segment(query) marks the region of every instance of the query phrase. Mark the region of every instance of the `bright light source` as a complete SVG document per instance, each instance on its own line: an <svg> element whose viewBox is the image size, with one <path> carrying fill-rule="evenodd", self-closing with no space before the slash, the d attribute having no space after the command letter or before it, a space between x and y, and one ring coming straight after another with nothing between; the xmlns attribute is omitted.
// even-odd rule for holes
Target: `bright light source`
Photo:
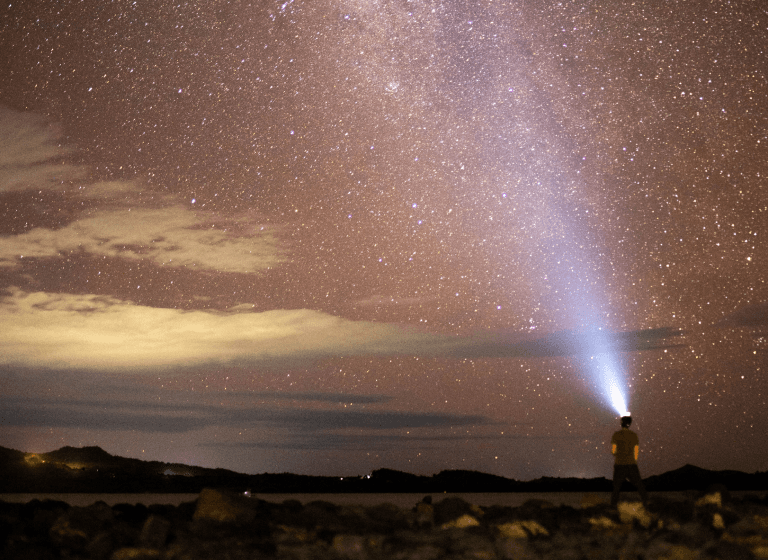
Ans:
<svg viewBox="0 0 768 560"><path fill-rule="evenodd" d="M616 411L620 416L629 416L628 408L626 403L626 399L619 388L617 382L613 381L610 388L610 398L611 404Z"/></svg>
<svg viewBox="0 0 768 560"><path fill-rule="evenodd" d="M609 404L620 416L629 416L624 380L614 362L613 356L608 353L603 353L596 356L596 361L598 377L597 382L602 388Z"/></svg>

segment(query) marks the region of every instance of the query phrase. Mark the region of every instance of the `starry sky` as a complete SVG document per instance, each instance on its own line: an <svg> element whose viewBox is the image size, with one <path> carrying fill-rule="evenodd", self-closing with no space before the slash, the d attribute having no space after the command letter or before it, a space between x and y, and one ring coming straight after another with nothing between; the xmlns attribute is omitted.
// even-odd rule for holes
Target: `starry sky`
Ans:
<svg viewBox="0 0 768 560"><path fill-rule="evenodd" d="M624 393L641 441L640 468L645 476L685 465L756 472L768 469L766 356L768 329L768 11L752 0L322 0L196 1L8 0L0 12L0 445L30 452L97 444L112 454L244 471L355 476L383 467L429 475L445 469L472 469L526 481L541 476L611 476L610 438L619 425L606 378Z"/></svg>

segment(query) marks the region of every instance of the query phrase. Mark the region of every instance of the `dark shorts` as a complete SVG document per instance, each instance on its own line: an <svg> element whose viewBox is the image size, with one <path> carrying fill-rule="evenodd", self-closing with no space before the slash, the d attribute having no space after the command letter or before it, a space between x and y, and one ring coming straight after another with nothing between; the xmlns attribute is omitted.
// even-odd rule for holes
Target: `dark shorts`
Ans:
<svg viewBox="0 0 768 560"><path fill-rule="evenodd" d="M618 502L619 492L624 481L628 480L635 485L641 496L643 503L647 503L647 495L640 474L639 468L637 464L630 464L628 465L614 465L613 488L611 503L615 506Z"/></svg>
<svg viewBox="0 0 768 560"><path fill-rule="evenodd" d="M613 480L616 482L623 482L624 480L628 480L637 486L637 482L641 480L638 464L621 465L615 464L614 469Z"/></svg>

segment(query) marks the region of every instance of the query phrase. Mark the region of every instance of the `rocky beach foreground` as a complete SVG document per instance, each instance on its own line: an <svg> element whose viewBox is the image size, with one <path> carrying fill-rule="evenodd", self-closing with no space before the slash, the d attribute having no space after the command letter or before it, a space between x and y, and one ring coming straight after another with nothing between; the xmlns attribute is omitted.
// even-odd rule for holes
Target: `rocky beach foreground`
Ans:
<svg viewBox="0 0 768 560"><path fill-rule="evenodd" d="M725 489L674 501L652 496L646 510L640 502L621 502L616 509L585 493L581 508L554 505L544 500L532 500L519 507L481 507L451 496L431 504L428 498L408 510L386 503L374 506L342 506L320 500L305 505L293 500L276 503L219 490L205 489L195 501L176 506L119 504L111 507L100 501L88 507L73 507L63 502L34 500L25 504L0 502L0 557L7 560L61 558L194 560L211 558L238 559L282 558L288 559L411 560L458 559L654 559L687 560L714 558L728 560L768 558L768 498L752 495L732 500Z"/></svg>

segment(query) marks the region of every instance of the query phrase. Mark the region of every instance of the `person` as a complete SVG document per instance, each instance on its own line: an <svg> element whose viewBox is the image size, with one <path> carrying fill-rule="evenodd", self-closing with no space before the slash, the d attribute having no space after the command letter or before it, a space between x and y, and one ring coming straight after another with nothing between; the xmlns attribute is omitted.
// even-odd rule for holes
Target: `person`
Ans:
<svg viewBox="0 0 768 560"><path fill-rule="evenodd" d="M639 439L636 433L629 429L632 422L631 416L622 416L621 421L621 430L614 433L611 442L611 451L615 458L613 478L613 490L611 500L612 508L618 505L620 491L624 481L628 480L636 486L644 505L647 505L647 493L642 481L637 463L639 452Z"/></svg>

